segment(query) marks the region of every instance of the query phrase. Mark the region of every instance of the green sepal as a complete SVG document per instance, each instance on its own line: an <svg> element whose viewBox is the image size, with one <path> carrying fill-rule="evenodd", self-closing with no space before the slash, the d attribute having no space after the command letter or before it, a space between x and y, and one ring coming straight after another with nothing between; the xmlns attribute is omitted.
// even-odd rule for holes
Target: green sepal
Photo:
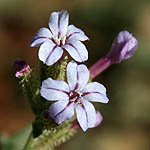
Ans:
<svg viewBox="0 0 150 150"><path fill-rule="evenodd" d="M33 125L33 138L35 138L42 134L43 130L48 129L54 128L58 126L51 118L47 119L45 118L44 113L43 114L36 116L36 117L32 125Z"/></svg>
<svg viewBox="0 0 150 150"><path fill-rule="evenodd" d="M50 77L55 80L61 80L65 81L66 79L66 69L68 61L68 56L63 56L63 58L59 61L53 65L52 66L48 66L44 64L42 64L44 63L40 61L39 63L40 65L40 76L41 82L46 79Z"/></svg>

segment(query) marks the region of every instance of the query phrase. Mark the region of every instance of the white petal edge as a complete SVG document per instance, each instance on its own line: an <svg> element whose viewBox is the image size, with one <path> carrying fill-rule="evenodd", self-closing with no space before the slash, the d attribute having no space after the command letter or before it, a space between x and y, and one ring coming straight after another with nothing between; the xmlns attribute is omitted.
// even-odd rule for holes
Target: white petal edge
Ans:
<svg viewBox="0 0 150 150"><path fill-rule="evenodd" d="M47 58L56 45L51 41L47 41L45 42L40 46L38 55L40 60L44 62L45 63Z"/></svg>
<svg viewBox="0 0 150 150"><path fill-rule="evenodd" d="M88 101L95 102L108 103L109 102L109 98L108 100L107 96L104 95L99 93L93 93L95 92L88 94L84 96L83 95L83 99Z"/></svg>
<svg viewBox="0 0 150 150"><path fill-rule="evenodd" d="M76 91L81 92L88 82L90 76L88 68L87 69L86 65L82 64L80 65L78 65L77 68L77 77L78 87Z"/></svg>
<svg viewBox="0 0 150 150"><path fill-rule="evenodd" d="M51 31L54 37L57 36L58 36L59 29L58 26L59 12L55 12L51 13L49 20L49 23L48 24Z"/></svg>
<svg viewBox="0 0 150 150"><path fill-rule="evenodd" d="M96 114L95 108L94 107L90 102L86 101L81 100L83 101L82 102L83 106L79 105L79 104L75 106L75 108L77 115L77 119L80 125L83 130L84 131L85 131L89 128L91 128L95 126L97 117Z"/></svg>
<svg viewBox="0 0 150 150"><path fill-rule="evenodd" d="M88 128L94 127L95 126L97 117L95 109L92 103L91 103L87 101L83 100L81 101L84 107L84 108L86 111L88 119Z"/></svg>
<svg viewBox="0 0 150 150"><path fill-rule="evenodd" d="M89 39L84 33L81 29L78 28L73 25L69 25L68 27L67 34L67 38L70 40L76 40L85 41Z"/></svg>
<svg viewBox="0 0 150 150"><path fill-rule="evenodd" d="M63 53L63 49L61 47L57 47L52 41L47 41L49 42L44 42L40 47L39 52L38 56L39 54L39 59L49 66L52 65L60 59Z"/></svg>
<svg viewBox="0 0 150 150"><path fill-rule="evenodd" d="M75 90L79 92L82 91L82 90L87 83L89 79L89 73L88 69L84 64L78 65L73 61L72 61L68 63L67 68L67 81L69 85L70 89L70 91Z"/></svg>
<svg viewBox="0 0 150 150"><path fill-rule="evenodd" d="M49 66L54 64L55 63L62 57L64 51L63 50L61 47L54 47L56 48L52 51L51 55L50 53L45 63Z"/></svg>
<svg viewBox="0 0 150 150"><path fill-rule="evenodd" d="M42 86L40 92L41 96L50 101L61 100L68 100L69 98L67 93L69 92L69 88L67 83L63 81L55 80L51 79L53 78L49 78L47 79L42 82Z"/></svg>
<svg viewBox="0 0 150 150"><path fill-rule="evenodd" d="M68 41L67 41L66 45L63 46L73 59L77 61L78 62L83 62L87 60L88 58L88 52L84 44L83 45L80 41L76 40L70 40Z"/></svg>
<svg viewBox="0 0 150 150"><path fill-rule="evenodd" d="M88 128L88 123L86 113L82 107L81 105L77 105L76 104L75 109L77 115L77 119L79 124L83 131L86 131Z"/></svg>
<svg viewBox="0 0 150 150"><path fill-rule="evenodd" d="M57 124L59 124L66 120L69 120L74 114L74 106L73 102L72 104L68 103L70 102L65 100L61 100L52 104L51 105L49 110L50 116L54 119Z"/></svg>
<svg viewBox="0 0 150 150"><path fill-rule="evenodd" d="M91 82L93 83L88 83L84 88L82 91L84 96L83 95L83 99L94 102L108 103L109 100L106 95L106 88L101 84L97 82Z"/></svg>
<svg viewBox="0 0 150 150"><path fill-rule="evenodd" d="M30 44L31 47L38 46L42 44L44 42L49 41L52 36L52 35L49 29L47 28L40 28L39 30L35 35Z"/></svg>
<svg viewBox="0 0 150 150"><path fill-rule="evenodd" d="M76 63L73 61L72 61L68 63L67 68L67 83L68 81L70 91L73 91L76 85L77 81L77 63Z"/></svg>
<svg viewBox="0 0 150 150"><path fill-rule="evenodd" d="M83 92L98 92L102 94L106 95L106 88L101 84L97 82L93 82L89 83L84 87Z"/></svg>
<svg viewBox="0 0 150 150"><path fill-rule="evenodd" d="M51 13L51 15L49 21L49 28L50 28L52 32L55 37L58 37L59 33L62 37L63 36L66 34L68 26L69 15L67 11L65 10L60 11L62 12L55 12Z"/></svg>
<svg viewBox="0 0 150 150"><path fill-rule="evenodd" d="M66 10L62 10L59 14L59 22L60 34L62 37L66 35L68 27L69 17L69 15L67 11Z"/></svg>

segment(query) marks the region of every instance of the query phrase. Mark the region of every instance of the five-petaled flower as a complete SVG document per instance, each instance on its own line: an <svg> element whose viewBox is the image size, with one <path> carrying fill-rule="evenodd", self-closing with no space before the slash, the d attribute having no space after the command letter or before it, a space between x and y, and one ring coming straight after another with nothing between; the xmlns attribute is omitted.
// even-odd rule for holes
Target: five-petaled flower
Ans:
<svg viewBox="0 0 150 150"><path fill-rule="evenodd" d="M40 46L39 53L39 59L49 66L55 64L53 63L57 62L62 56L65 49L71 56L75 61L79 62L83 62L87 60L88 58L88 52L85 46L80 42L83 41L88 40L88 38L84 33L83 31L73 25L68 25L69 17L69 15L67 11L65 10L60 11L62 12L53 12L50 17L48 25L49 25L50 30L47 28L41 28L36 34L31 42L31 47L38 46Z"/></svg>
<svg viewBox="0 0 150 150"><path fill-rule="evenodd" d="M101 84L97 82L88 83L89 77L89 72L86 66L82 64L81 65L77 65L74 61L71 61L67 66L67 79L68 85L66 82L62 81L54 80L51 78L49 78L43 81L40 93L44 98L50 101L58 101L50 105L49 111L49 115L55 120L55 122L59 124L66 120L70 119L74 114L74 111L76 111L77 119L82 129L85 131L89 128L91 128L95 126L97 117L96 112L94 107L89 101L93 102L97 102L108 103L108 99L106 95L106 88Z"/></svg>

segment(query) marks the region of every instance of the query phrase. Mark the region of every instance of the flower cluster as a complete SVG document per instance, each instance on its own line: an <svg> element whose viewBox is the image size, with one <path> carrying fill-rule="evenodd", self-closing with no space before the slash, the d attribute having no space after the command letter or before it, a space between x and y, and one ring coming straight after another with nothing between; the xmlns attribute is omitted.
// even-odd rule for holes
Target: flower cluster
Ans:
<svg viewBox="0 0 150 150"><path fill-rule="evenodd" d="M67 64L66 73L67 82L59 80L55 80L50 77L42 82L40 93L42 97L49 101L57 101L50 105L48 113L48 117L51 117L58 124L70 119L76 114L77 121L81 128L85 131L89 128L95 127L101 123L102 117L100 113L96 113L96 110L91 102L95 102L108 103L109 99L107 97L106 92L106 88L101 84L97 82L89 82L90 76L93 78L112 64L115 63L119 63L123 60L131 57L135 51L137 46L137 41L129 32L125 31L120 32L114 42L110 51L107 56L103 58L95 65L94 65L89 69L83 64L78 65L76 62L85 62L88 58L88 52L82 41L88 40L88 38L81 29L78 28L73 25L68 25L69 17L67 10L63 10L59 12L53 12L50 17L48 25L49 25L49 29L47 28L41 28L36 34L31 42L31 47L40 46L38 56L41 61L48 66L50 66L57 62L65 55L69 55L73 60Z"/></svg>

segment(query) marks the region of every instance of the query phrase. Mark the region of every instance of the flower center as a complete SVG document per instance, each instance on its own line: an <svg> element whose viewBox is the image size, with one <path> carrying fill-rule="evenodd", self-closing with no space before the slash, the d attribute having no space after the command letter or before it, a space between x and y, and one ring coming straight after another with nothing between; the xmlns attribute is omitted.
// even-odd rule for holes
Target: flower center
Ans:
<svg viewBox="0 0 150 150"><path fill-rule="evenodd" d="M77 92L73 91L71 92L70 92L69 96L70 96L69 100L72 102L77 103L82 103L80 102L82 98L82 93Z"/></svg>
<svg viewBox="0 0 150 150"><path fill-rule="evenodd" d="M58 37L54 37L54 39L55 43L59 46L61 46L65 45L66 40L66 36L63 37L59 36Z"/></svg>

